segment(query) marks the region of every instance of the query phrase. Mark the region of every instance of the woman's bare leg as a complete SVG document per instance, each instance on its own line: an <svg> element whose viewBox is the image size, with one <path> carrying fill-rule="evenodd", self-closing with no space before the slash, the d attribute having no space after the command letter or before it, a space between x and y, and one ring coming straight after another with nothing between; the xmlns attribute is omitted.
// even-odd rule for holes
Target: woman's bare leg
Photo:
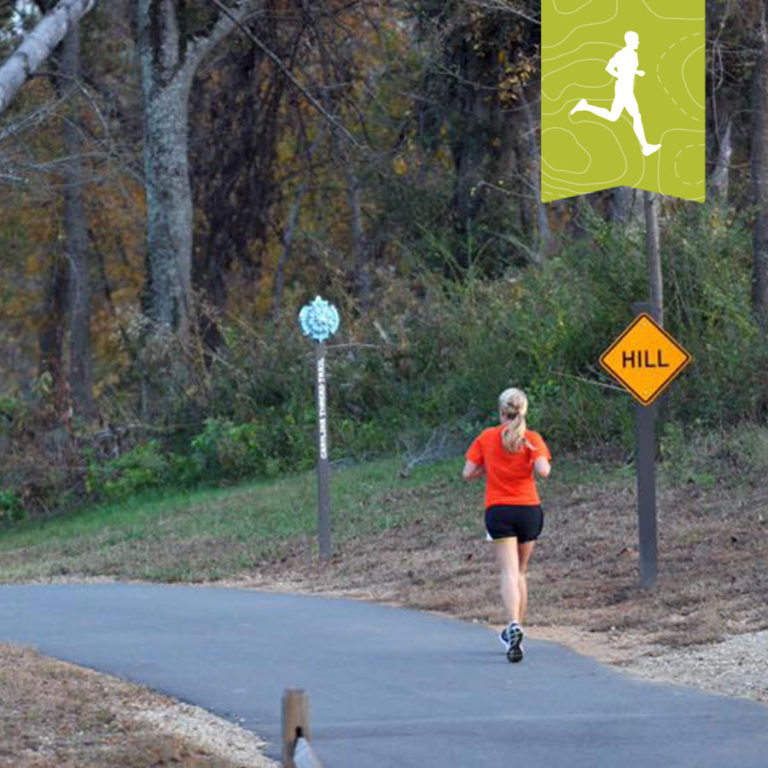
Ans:
<svg viewBox="0 0 768 768"><path fill-rule="evenodd" d="M518 553L519 573L518 577L519 581L520 605L520 615L519 622L522 624L525 619L528 601L527 576L527 570L529 562L535 546L535 540L523 543L519 543L517 547Z"/></svg>
<svg viewBox="0 0 768 768"><path fill-rule="evenodd" d="M520 622L521 618L520 614L521 602L519 561L518 556L518 543L516 537L494 540L494 548L501 577L501 594L509 621Z"/></svg>

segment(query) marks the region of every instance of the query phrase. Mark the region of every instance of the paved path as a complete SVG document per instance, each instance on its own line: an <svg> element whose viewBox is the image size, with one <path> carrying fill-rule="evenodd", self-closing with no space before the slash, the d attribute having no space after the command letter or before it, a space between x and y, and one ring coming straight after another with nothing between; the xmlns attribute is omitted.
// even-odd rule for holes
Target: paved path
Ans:
<svg viewBox="0 0 768 768"><path fill-rule="evenodd" d="M768 764L768 707L742 700L706 695L689 689L639 682L554 644L527 642L524 663L510 666L496 637L483 627L410 611L350 601L222 589L130 585L0 586L0 640L35 645L42 653L138 681L238 722L269 740L277 758L280 735L280 700L285 687L300 687L309 691L316 748L328 768L475 768L649 768L766 768Z"/></svg>

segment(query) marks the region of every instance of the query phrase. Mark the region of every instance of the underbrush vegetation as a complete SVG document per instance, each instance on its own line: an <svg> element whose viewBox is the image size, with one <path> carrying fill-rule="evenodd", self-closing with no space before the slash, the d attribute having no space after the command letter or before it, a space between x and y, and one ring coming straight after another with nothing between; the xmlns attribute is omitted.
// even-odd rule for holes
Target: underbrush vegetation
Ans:
<svg viewBox="0 0 768 768"><path fill-rule="evenodd" d="M598 356L633 318L632 304L646 295L643 228L620 233L585 214L585 233L539 267L508 266L489 275L472 255L443 275L427 269L433 249L448 258L437 234L403 248L401 272L381 277L372 311L361 315L339 285L323 291L342 308L342 329L328 346L329 403L332 459L337 463L365 461L385 455L426 453L427 458L460 454L472 433L495 420L495 400L500 389L513 384L527 390L531 404L529 424L543 433L557 453L575 452L589 460L631 461L634 438L633 404L598 367ZM309 470L315 461L314 355L310 342L302 338L294 317L307 296L292 295L282 323L230 315L214 317L222 342L213 350L199 340L183 351L172 338L145 340L140 320L126 321L122 341L128 363L111 373L113 384L101 388L99 426L61 415L59 400L43 378L30 393L0 399L0 520L6 524L28 516L43 517L89 502L123 499L148 490L236 483ZM662 397L659 422L660 454L677 478L709 482L699 456L679 460L695 444L705 459L725 450L731 432L754 444L749 453L761 462L768 395L768 351L749 307L750 233L744 222L704 208L674 218L664 230L666 297L665 327L692 353L695 362Z"/></svg>

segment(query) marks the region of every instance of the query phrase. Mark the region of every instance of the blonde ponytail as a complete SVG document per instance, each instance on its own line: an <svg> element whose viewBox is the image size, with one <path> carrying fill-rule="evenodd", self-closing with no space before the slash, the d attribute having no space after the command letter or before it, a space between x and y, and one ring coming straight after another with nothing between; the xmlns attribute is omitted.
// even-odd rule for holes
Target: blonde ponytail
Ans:
<svg viewBox="0 0 768 768"><path fill-rule="evenodd" d="M518 453L524 445L526 428L526 416L528 405L527 396L520 390L511 387L500 394L499 401L499 409L500 417L507 420L502 433L502 442L505 450L511 453Z"/></svg>

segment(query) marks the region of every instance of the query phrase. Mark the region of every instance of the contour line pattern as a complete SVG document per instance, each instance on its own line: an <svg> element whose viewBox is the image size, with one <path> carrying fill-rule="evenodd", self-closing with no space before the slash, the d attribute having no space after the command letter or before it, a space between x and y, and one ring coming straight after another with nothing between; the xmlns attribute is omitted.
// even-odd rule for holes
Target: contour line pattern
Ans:
<svg viewBox="0 0 768 768"><path fill-rule="evenodd" d="M691 35L687 35L680 40L673 43L662 53L656 65L656 77L659 84L683 115L691 119L698 121L699 117L691 114L686 110L682 106L663 83L660 76L660 69L661 63L668 53L672 51L678 44L683 42L689 38L697 37L703 34L698 32ZM682 80L691 99L697 107L702 108L702 105L698 104L691 94L684 77L684 71L681 69ZM699 46L692 51L684 61L683 67L692 54L699 50L703 46Z"/></svg>

